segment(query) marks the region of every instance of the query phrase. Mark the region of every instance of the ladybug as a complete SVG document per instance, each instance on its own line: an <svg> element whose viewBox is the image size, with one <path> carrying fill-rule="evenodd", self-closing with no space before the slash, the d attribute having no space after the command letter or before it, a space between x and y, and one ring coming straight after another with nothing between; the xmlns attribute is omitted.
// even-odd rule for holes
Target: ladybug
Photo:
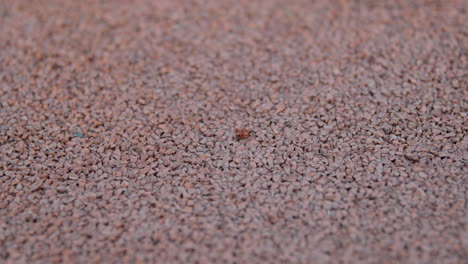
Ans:
<svg viewBox="0 0 468 264"><path fill-rule="evenodd" d="M238 140L247 138L255 134L253 131L250 131L244 128L240 129L236 129L235 134L236 132L236 139L238 139Z"/></svg>

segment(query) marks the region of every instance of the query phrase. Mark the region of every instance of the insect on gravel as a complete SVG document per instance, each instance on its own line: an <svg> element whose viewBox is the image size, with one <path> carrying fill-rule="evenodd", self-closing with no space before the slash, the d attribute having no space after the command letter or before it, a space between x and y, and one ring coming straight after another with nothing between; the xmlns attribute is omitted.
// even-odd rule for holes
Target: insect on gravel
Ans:
<svg viewBox="0 0 468 264"><path fill-rule="evenodd" d="M236 129L235 134L236 132L236 139L241 140L239 139L244 139L249 137L255 135L255 132L247 130L248 129L243 128L241 129Z"/></svg>

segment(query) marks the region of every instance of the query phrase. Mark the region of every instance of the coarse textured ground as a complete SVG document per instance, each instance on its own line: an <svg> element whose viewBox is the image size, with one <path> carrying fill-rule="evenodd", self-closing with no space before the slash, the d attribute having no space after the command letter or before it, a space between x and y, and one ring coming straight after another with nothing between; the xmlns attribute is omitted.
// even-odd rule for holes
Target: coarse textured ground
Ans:
<svg viewBox="0 0 468 264"><path fill-rule="evenodd" d="M1 0L0 5L0 263L8 263L320 263L462 263L468 259L467 204L468 119L467 0L422 1L278 0L117 1ZM235 128L254 130L255 136L236 141Z"/></svg>

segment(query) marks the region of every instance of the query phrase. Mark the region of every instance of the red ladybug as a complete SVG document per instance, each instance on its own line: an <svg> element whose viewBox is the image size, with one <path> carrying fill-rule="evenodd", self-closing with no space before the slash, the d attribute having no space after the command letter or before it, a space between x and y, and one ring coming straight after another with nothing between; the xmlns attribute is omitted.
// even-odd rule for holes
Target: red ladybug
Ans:
<svg viewBox="0 0 468 264"><path fill-rule="evenodd" d="M236 129L236 137L238 140L247 138L255 134L253 131L250 131L244 128L240 129Z"/></svg>

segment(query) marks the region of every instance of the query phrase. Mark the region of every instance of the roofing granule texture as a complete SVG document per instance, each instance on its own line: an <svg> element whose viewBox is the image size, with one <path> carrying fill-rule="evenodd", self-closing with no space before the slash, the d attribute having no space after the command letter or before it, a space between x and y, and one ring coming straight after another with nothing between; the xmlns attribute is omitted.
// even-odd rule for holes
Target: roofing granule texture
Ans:
<svg viewBox="0 0 468 264"><path fill-rule="evenodd" d="M280 0L118 1L1 0L0 9L0 263L464 263L468 259L467 206L468 117L467 0L421 1ZM254 132L241 139L236 139L236 128Z"/></svg>

